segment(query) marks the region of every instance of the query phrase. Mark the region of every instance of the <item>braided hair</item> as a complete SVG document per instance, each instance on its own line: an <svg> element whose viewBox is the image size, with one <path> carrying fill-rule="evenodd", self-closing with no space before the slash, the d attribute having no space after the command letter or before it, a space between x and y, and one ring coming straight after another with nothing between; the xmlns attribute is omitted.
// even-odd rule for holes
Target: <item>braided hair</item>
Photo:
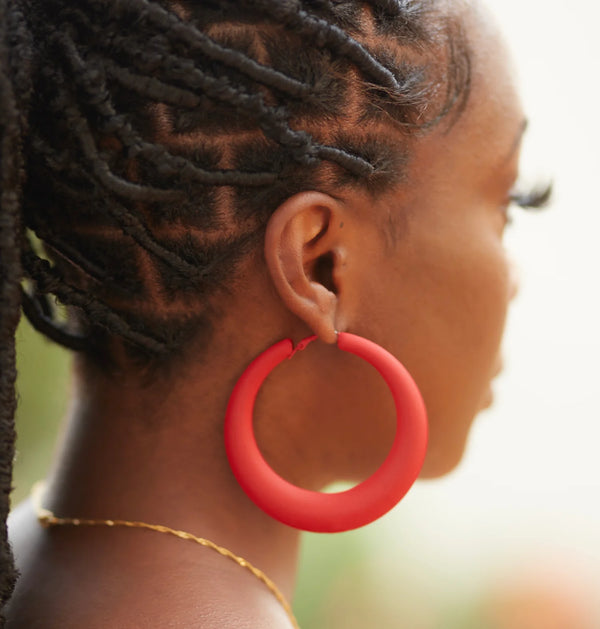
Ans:
<svg viewBox="0 0 600 629"><path fill-rule="evenodd" d="M402 181L413 140L444 119L451 121L462 112L469 92L470 58L459 24L439 10L433 0L15 0L0 0L0 512L0 521L7 521L14 449L15 332L21 309L34 327L53 340L106 365L117 345L137 360L159 363L178 353L190 335L210 334L214 297L235 277L236 263L259 243L270 214L286 197L306 189L334 190L342 186L361 186L374 195ZM5 603L16 579L4 524L0 531L0 595Z"/></svg>

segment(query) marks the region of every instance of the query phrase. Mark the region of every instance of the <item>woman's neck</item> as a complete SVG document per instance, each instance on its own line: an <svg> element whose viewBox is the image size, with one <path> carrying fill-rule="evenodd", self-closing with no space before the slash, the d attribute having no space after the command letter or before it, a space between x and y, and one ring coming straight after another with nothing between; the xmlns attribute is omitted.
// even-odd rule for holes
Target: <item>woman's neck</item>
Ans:
<svg viewBox="0 0 600 629"><path fill-rule="evenodd" d="M44 505L61 516L133 520L164 525L207 538L251 562L272 578L287 598L291 598L296 568L299 537L298 532L274 521L254 505L242 491L229 468L222 439L222 423L233 376L225 378L222 370L209 370L203 379L196 378L194 387L156 381L149 388L109 379L76 377L75 393L60 454L49 479ZM181 553L189 553L189 548L182 542ZM157 541L148 537L149 545Z"/></svg>

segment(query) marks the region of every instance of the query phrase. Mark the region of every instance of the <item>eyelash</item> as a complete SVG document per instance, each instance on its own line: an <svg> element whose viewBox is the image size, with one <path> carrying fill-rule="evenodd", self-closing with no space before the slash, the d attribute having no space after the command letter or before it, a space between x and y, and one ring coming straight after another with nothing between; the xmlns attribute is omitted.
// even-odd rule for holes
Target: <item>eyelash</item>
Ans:
<svg viewBox="0 0 600 629"><path fill-rule="evenodd" d="M527 190L520 190L518 189L511 192L509 197L510 203L524 209L540 209L547 206L551 199L553 187L552 182L543 186L537 186Z"/></svg>
<svg viewBox="0 0 600 629"><path fill-rule="evenodd" d="M542 186L533 187L528 190L524 190L516 189L511 192L509 196L509 201L506 208L507 216L507 225L513 221L508 213L510 206L516 206L523 209L541 209L547 206L550 202L552 198L553 188L553 184L551 183Z"/></svg>

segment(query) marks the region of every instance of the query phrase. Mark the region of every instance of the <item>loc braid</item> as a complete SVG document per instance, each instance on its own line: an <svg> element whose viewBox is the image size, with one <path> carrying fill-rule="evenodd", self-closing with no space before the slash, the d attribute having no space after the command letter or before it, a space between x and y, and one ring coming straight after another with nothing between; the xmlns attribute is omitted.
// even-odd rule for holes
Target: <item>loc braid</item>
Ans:
<svg viewBox="0 0 600 629"><path fill-rule="evenodd" d="M30 91L30 74L31 42L20 7L15 1L0 0L0 606L4 606L12 592L16 578L14 563L8 540L6 522L9 511L15 436L14 415L16 408L15 386L16 376L15 333L19 319L21 267L20 261L21 201L21 171L23 162L21 144L25 113L19 109L26 107ZM3 616L0 616L0 625L4 626Z"/></svg>
<svg viewBox="0 0 600 629"><path fill-rule="evenodd" d="M201 269L191 264L175 253L159 244L152 236L141 215L137 215L114 199L105 199L103 203L107 214L112 217L124 233L135 241L145 250L193 282L199 282L204 280L207 274L206 268ZM52 248L62 254L87 275L95 279L107 280L106 274L95 265L84 258L79 252L51 234L51 230L45 222L36 217L30 222L31 229L45 241L51 243ZM84 178L89 178L88 174L79 166L72 164L68 170L78 172Z"/></svg>
<svg viewBox="0 0 600 629"><path fill-rule="evenodd" d="M132 238L149 253L161 260L179 272L183 277L187 277L192 281L198 282L203 280L207 273L205 269L199 269L168 249L160 245L154 238L140 215L135 214L116 200L112 199L104 203L107 214L113 218L125 234ZM82 176L89 179L89 175L77 165L70 165L71 170L79 170ZM86 264L80 255L73 262L78 266ZM88 128L86 139L89 145L94 142ZM77 111L77 121L86 124L82 116ZM118 188L116 192L121 192L122 188ZM60 243L58 243L57 249L60 250ZM67 113L68 119L73 120ZM54 240L51 241L54 247Z"/></svg>
<svg viewBox="0 0 600 629"><path fill-rule="evenodd" d="M229 68L236 70L247 77L267 87L273 88L282 93L301 99L312 98L312 86L288 76L274 69L259 63L235 50L222 45L190 24L185 23L175 14L167 11L158 4L151 4L145 0L133 0L127 4L118 2L115 7L117 11L126 9L128 13L138 7L140 11L140 20L148 19L162 29L163 34L180 43L186 44L190 50L200 52L212 61L218 62ZM127 38L113 37L110 45L129 45ZM112 3L103 1L99 4L109 4L113 7Z"/></svg>
<svg viewBox="0 0 600 629"><path fill-rule="evenodd" d="M65 118L79 141L85 157L89 162L94 174L103 186L118 196L134 201L144 202L161 201L175 201L182 198L182 191L161 189L130 182L115 175L111 170L107 162L100 157L94 138L88 123L76 105L65 100L59 99L51 105L55 111L59 103L63 105L62 110Z"/></svg>
<svg viewBox="0 0 600 629"><path fill-rule="evenodd" d="M40 240L52 243L51 248L71 262L88 277L96 281L106 281L110 279L104 270L92 262L88 260L75 248L66 242L59 236L55 234L51 228L36 217L36 221L29 226Z"/></svg>
<svg viewBox="0 0 600 629"><path fill-rule="evenodd" d="M311 165L322 159L337 163L358 177L368 176L375 168L363 158L334 147L325 146L314 142L310 134L304 131L296 131L290 128L285 110L265 104L263 95L259 93L251 94L240 86L234 87L228 78L216 78L195 67L192 62L179 60L172 58L170 66L171 70L177 69L177 78L188 83L189 91L176 88L175 102L172 96L172 87L154 78L142 77L111 62L105 63L107 74L118 81L125 87L136 90L141 94L175 106L180 105L180 95L183 91L189 96L198 98L193 89L202 92L209 98L237 107L254 116L265 135L287 150L298 163L304 165Z"/></svg>
<svg viewBox="0 0 600 629"><path fill-rule="evenodd" d="M207 274L206 269L201 269L191 264L173 252L160 245L152 236L150 231L143 221L142 216L137 216L121 204L111 199L106 204L106 212L114 218L121 228L123 232L132 238L149 253L161 260L179 272L183 277L187 277L192 282L200 282Z"/></svg>
<svg viewBox="0 0 600 629"><path fill-rule="evenodd" d="M189 79L195 79L196 88L204 91L209 97L240 108L250 114L254 114L265 135L287 149L291 156L299 163L305 165L313 165L320 159L327 160L337 163L358 177L369 176L374 170L373 165L359 156L351 154L344 150L315 143L308 132L291 130L287 122L285 112L275 107L266 105L262 94L249 94L242 89L232 87L229 81L215 78L191 66L186 71L181 71L181 76ZM145 96L151 96L169 104L179 105L179 101L174 103L168 95L172 87L153 78L150 82L146 77L141 77L126 69L121 68L113 62L107 62L106 67L107 73L126 87L133 89ZM237 181L232 172L233 185L246 185L241 180Z"/></svg>
<svg viewBox="0 0 600 629"><path fill-rule="evenodd" d="M296 132L289 128L283 111L265 104L262 94L250 94L240 87L234 87L228 78L216 78L195 67L192 62L173 59L171 69L176 71L176 76L188 84L187 89L178 88L156 79L142 76L123 68L111 61L105 64L107 74L124 86L154 100L176 106L181 106L183 96L190 99L185 105L194 106L200 105L200 98L194 90L204 94L207 98L240 108L256 116L258 123L267 136L288 149L296 149L291 152L300 164L311 164L316 158L311 136L304 132Z"/></svg>
<svg viewBox="0 0 600 629"><path fill-rule="evenodd" d="M63 304L81 309L91 321L103 327L110 332L130 341L137 346L159 355L168 351L168 346L164 340L152 337L136 330L122 317L109 307L98 299L82 290L71 285L62 278L55 268L53 268L47 260L39 258L30 250L24 250L22 258L23 266L28 276L36 283L36 290L42 293L55 295Z"/></svg>
<svg viewBox="0 0 600 629"><path fill-rule="evenodd" d="M176 176L181 180L211 185L263 186L273 183L277 177L277 173L263 172L244 172L233 170L218 170L210 171L198 167L183 157L170 154L164 147L145 141L134 130L124 116L118 114L112 105L110 96L102 73L98 67L86 73L86 68L72 40L64 33L56 33L54 37L57 43L64 47L67 59L72 65L75 81L88 93L90 104L95 107L101 116L100 129L108 135L115 133L129 151L129 158L145 158L159 168L162 174ZM165 89L170 90L176 95L174 100L182 99L178 104L194 107L201 105L201 98L184 90L165 85L155 79L146 84L151 96L154 86L164 94ZM117 73L122 72L122 79L126 84L132 77L129 72L108 61L103 61L106 67L110 66ZM53 160L57 159L56 151L46 149L45 153ZM68 164L69 158L65 152L62 161Z"/></svg>
<svg viewBox="0 0 600 629"><path fill-rule="evenodd" d="M291 130L288 123L286 112L279 108L266 105L262 93L249 93L241 86L234 87L229 78L214 77L194 66L192 62L165 53L161 61L177 79L187 85L189 90L165 83L154 76L141 76L107 59L101 59L107 74L124 86L154 100L176 106L197 107L202 103L198 92L206 97L238 107L255 116L265 135L290 151L292 157L301 164L309 165L320 159L335 162L359 177L369 176L375 168L363 158L340 149L315 143L307 132ZM265 185L265 177L260 173L244 174L232 170L229 182L225 173L216 174L220 180L211 182L222 185L229 183L235 185ZM87 70L72 41L62 32L52 36L60 44L80 76ZM228 50L233 55L246 60L238 51ZM148 3L142 0L142 5L148 8Z"/></svg>
<svg viewBox="0 0 600 629"><path fill-rule="evenodd" d="M273 18L277 22L287 26L299 35L305 35L311 38L313 45L317 47L327 47L344 57L353 64L369 79L384 87L393 91L399 89L400 85L392 72L375 58L368 50L339 27L322 18L312 15L303 9L300 0L240 0L247 7L262 11Z"/></svg>
<svg viewBox="0 0 600 629"><path fill-rule="evenodd" d="M258 93L251 94L240 86L233 86L229 77L216 77L198 68L189 60L183 60L171 55L166 55L160 62L169 69L171 74L187 86L185 90L173 85L167 84L153 76L141 76L111 61L102 59L107 74L127 88L132 89L153 100L176 106L197 107L201 101L198 92L206 97L244 109L255 116L266 135L281 145L289 148L300 163L312 163L315 158L315 151L309 133L292 131L287 124L285 113L280 109L266 105L262 94ZM66 36L53 35L59 41L66 44ZM72 46L68 45L71 60L75 60ZM147 8L148 2L141 2ZM79 70L85 70L80 64Z"/></svg>
<svg viewBox="0 0 600 629"><path fill-rule="evenodd" d="M23 312L32 326L36 330L55 342L69 349L76 351L83 351L89 344L89 340L87 337L76 335L67 331L64 327L52 320L52 316L44 312L46 303L40 299L46 295L29 295L25 290L21 290L21 304Z"/></svg>
<svg viewBox="0 0 600 629"><path fill-rule="evenodd" d="M135 201L173 201L182 198L182 192L174 190L167 190L136 184L121 178L112 173L107 162L101 158L88 122L79 109L71 93L64 86L58 86L58 93L48 104L49 108L58 115L62 115L69 124L71 129L78 140L84 156L89 163L95 176L102 185L117 195ZM57 72L62 73L58 68Z"/></svg>

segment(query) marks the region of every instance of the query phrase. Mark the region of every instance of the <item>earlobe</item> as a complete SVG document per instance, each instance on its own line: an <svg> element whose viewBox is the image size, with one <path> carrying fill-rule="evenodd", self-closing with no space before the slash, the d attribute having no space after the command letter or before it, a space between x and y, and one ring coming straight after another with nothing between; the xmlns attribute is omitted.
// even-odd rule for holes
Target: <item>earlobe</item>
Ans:
<svg viewBox="0 0 600 629"><path fill-rule="evenodd" d="M324 342L335 343L339 308L340 275L336 268L342 265L343 249L339 227L343 221L343 209L340 203L328 195L313 191L296 194L277 208L268 223L265 236L265 257L274 286L287 308L306 323L309 328Z"/></svg>

